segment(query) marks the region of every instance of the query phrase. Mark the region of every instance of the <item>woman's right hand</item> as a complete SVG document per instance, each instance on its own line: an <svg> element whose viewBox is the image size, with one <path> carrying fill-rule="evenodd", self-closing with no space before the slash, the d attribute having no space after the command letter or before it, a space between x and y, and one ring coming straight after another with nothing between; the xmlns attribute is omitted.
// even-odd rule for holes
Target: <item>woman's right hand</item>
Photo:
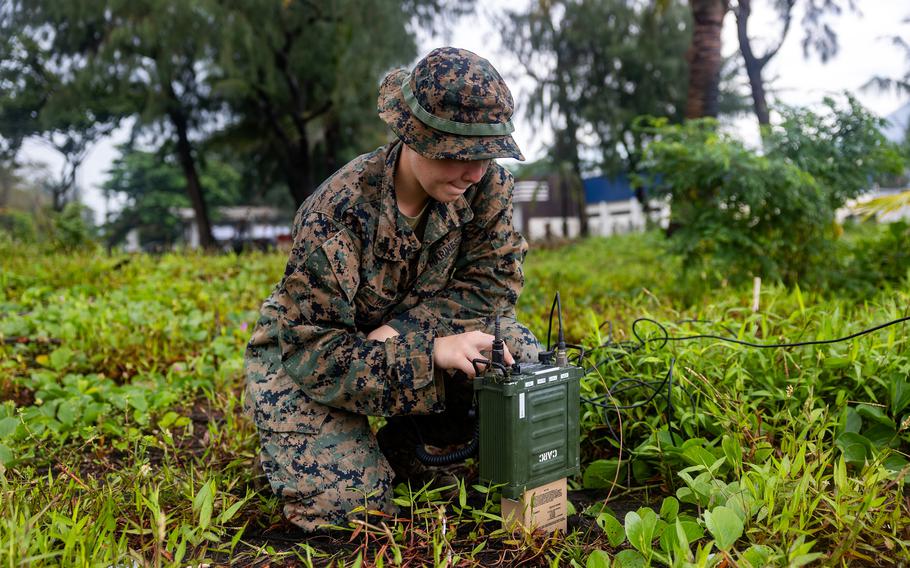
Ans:
<svg viewBox="0 0 910 568"><path fill-rule="evenodd" d="M472 379L475 375L475 371L472 361L476 359L489 359L494 336L480 331L472 331L454 335L436 338L434 343L433 356L434 365L443 369L462 371ZM507 365L514 365L514 360L507 347L504 346L504 358Z"/></svg>

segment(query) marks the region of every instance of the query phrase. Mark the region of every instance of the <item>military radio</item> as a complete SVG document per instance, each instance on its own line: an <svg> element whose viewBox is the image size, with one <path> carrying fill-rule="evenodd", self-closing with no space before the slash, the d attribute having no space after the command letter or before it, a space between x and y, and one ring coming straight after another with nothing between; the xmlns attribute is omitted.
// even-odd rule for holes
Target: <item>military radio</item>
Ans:
<svg viewBox="0 0 910 568"><path fill-rule="evenodd" d="M480 425L479 446L479 474L482 481L502 485L503 496L512 499L519 498L524 491L579 473L579 382L583 375L581 367L569 365L558 349L556 364L547 362L545 356L540 363L505 366L503 346L497 327L491 360L486 372L477 376L473 383L477 396Z"/></svg>
<svg viewBox="0 0 910 568"><path fill-rule="evenodd" d="M417 447L417 456L423 462L432 465L443 465L461 461L476 454L481 482L501 486L503 522L507 525L549 531L566 528L566 478L580 472L580 381L584 374L582 367L569 364L563 334L560 313L557 346L554 352L541 352L538 363L505 365L505 349L497 316L491 359L474 359L475 416L478 420L474 438L467 446L445 455L429 455L421 443Z"/></svg>
<svg viewBox="0 0 910 568"><path fill-rule="evenodd" d="M538 363L506 366L504 362L504 350L497 319L492 355L485 373L477 375L473 383L477 397L479 418L479 476L481 481L502 486L502 518L507 527L522 526L529 529L566 530L566 478L580 472L579 448L580 432L579 420L581 367L568 364L561 328L555 363L551 362L552 353L542 353Z"/></svg>

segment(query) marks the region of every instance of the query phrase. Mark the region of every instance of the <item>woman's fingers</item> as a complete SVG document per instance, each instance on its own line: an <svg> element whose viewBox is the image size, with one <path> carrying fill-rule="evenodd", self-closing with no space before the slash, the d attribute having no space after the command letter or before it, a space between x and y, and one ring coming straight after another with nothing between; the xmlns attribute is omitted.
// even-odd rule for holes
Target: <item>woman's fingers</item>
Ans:
<svg viewBox="0 0 910 568"><path fill-rule="evenodd" d="M473 331L455 335L437 338L434 345L433 356L435 364L444 369L454 369L461 370L470 377L474 377L476 373L473 361L478 359L490 360L494 336L480 331ZM504 362L508 365L514 364L514 358L506 346L504 344ZM477 364L481 371L486 371L486 366Z"/></svg>
<svg viewBox="0 0 910 568"><path fill-rule="evenodd" d="M472 359L464 359L461 363L458 368L463 372L470 378L474 378L476 374Z"/></svg>
<svg viewBox="0 0 910 568"><path fill-rule="evenodd" d="M506 346L504 342L504 349L505 357L504 357L506 364L510 366L514 364L516 362L515 361L512 355L509 350L507 344Z"/></svg>
<svg viewBox="0 0 910 568"><path fill-rule="evenodd" d="M473 361L477 359L488 360L479 350L475 349L470 353L468 355L468 366L470 367L470 371L468 375L473 378L475 375L475 367ZM484 365L478 363L476 368L482 372L485 370Z"/></svg>

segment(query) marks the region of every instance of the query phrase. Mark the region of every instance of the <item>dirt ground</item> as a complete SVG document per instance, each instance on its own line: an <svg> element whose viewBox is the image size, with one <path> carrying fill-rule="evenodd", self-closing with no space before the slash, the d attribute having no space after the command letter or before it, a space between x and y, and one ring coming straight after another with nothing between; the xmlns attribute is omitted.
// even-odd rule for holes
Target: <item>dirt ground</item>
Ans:
<svg viewBox="0 0 910 568"><path fill-rule="evenodd" d="M351 559L366 549L368 557L375 557L383 548L383 541L377 541L372 545L365 546L363 533L328 532L313 534L305 533L285 520L271 526L257 529L248 527L243 541L253 549L263 550L269 546L276 552L291 552L304 543L328 556L313 560L316 566L326 566L344 558ZM557 546L564 535L535 535L528 541L520 541L513 537L486 538L484 550L474 556L475 565L490 566L549 566L544 552ZM604 502L609 493L608 489L569 491L569 499L578 512L567 519L568 533L577 532L573 542L577 546L606 548L603 533L591 516L582 514L589 506ZM256 567L273 566L291 567L304 566L303 561L291 558L275 561L267 557L253 558L235 558L232 565ZM418 542L418 546L404 548L403 566L424 566L433 564L432 552ZM606 505L616 517L622 519L626 513L647 504L640 499L623 497L610 500ZM460 534L452 540L454 554L470 552L482 539L471 540L467 534ZM480 505L484 498L479 492L471 491L468 497L469 504ZM483 524L486 535L500 528L499 522L491 520ZM408 510L402 510L401 517L408 518Z"/></svg>

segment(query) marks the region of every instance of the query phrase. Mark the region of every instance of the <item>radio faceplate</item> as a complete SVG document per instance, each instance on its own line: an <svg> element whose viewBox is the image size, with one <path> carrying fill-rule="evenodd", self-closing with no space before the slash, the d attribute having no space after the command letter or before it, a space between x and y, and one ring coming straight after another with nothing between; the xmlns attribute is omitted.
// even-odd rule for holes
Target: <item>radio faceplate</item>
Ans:
<svg viewBox="0 0 910 568"><path fill-rule="evenodd" d="M550 364L525 364L516 372L505 374L494 370L475 379L474 387L478 397L480 426L479 451L479 474L482 481L495 484L503 484L502 493L505 498L516 499L527 489L533 488L579 473L579 412L580 400L579 383L584 371L578 366L557 366Z"/></svg>

